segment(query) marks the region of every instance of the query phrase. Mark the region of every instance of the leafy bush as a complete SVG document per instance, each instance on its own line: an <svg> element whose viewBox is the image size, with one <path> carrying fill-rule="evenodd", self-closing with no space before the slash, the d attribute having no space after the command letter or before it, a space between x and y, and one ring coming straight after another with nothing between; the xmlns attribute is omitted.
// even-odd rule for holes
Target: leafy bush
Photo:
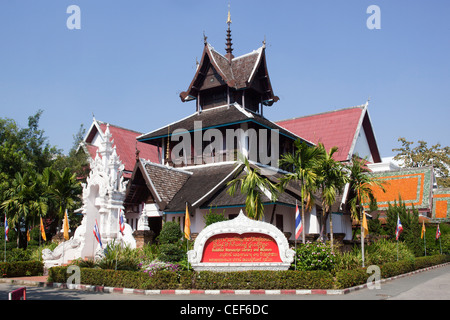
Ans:
<svg viewBox="0 0 450 320"><path fill-rule="evenodd" d="M157 272L165 270L164 271L178 272L180 269L178 265L161 261L156 260L149 263L151 264L143 265L141 266L142 271L152 277L153 276L157 273Z"/></svg>
<svg viewBox="0 0 450 320"><path fill-rule="evenodd" d="M367 245L367 250L365 255L365 259L366 265L380 265L389 262L397 262L397 243L395 242L384 239L382 239L368 246ZM404 242L398 242L398 260L409 260L414 259L414 254Z"/></svg>
<svg viewBox="0 0 450 320"><path fill-rule="evenodd" d="M174 243L180 240L182 236L182 231L181 233L180 226L175 222L165 222L163 226L159 235L158 238L159 243L162 244Z"/></svg>
<svg viewBox="0 0 450 320"><path fill-rule="evenodd" d="M203 271L194 274L194 280L191 280L196 289L214 289L218 290L233 289L312 289L325 289L333 287L333 277L329 272L323 271L297 271L289 270L287 271L253 271L231 272L221 272Z"/></svg>
<svg viewBox="0 0 450 320"><path fill-rule="evenodd" d="M113 242L109 242L107 246L104 251L104 257L97 262L97 266L103 269L126 270L130 270L135 271L139 270L139 260L138 251L137 251L126 246L124 248L121 244Z"/></svg>
<svg viewBox="0 0 450 320"><path fill-rule="evenodd" d="M17 261L15 262L0 262L0 277L13 277L32 276L43 275L43 263L39 261Z"/></svg>
<svg viewBox="0 0 450 320"><path fill-rule="evenodd" d="M181 244L167 243L165 244L161 244L160 247L160 251L159 258L161 261L168 262L177 262L183 260L186 254L185 249L181 248Z"/></svg>
<svg viewBox="0 0 450 320"><path fill-rule="evenodd" d="M210 225L214 223L228 220L224 215L223 213L219 213L215 212L212 211L212 208L210 208L208 213L204 216L205 227Z"/></svg>
<svg viewBox="0 0 450 320"><path fill-rule="evenodd" d="M331 252L331 247L325 243L319 242L307 242L305 245L301 244L297 247L296 252L295 259L297 259L297 270L309 271L314 270L325 270L329 271L333 269L336 258L335 254ZM294 267L294 263L293 265L290 267Z"/></svg>
<svg viewBox="0 0 450 320"><path fill-rule="evenodd" d="M343 270L336 272L336 287L340 289L347 288L362 284L366 282L369 276L366 272L366 268L356 268L358 269L350 270Z"/></svg>

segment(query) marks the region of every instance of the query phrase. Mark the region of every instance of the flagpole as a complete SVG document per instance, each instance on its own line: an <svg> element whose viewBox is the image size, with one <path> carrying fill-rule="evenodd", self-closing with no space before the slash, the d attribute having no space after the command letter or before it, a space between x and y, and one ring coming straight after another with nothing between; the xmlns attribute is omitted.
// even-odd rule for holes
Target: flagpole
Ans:
<svg viewBox="0 0 450 320"><path fill-rule="evenodd" d="M6 213L5 211L5 215L4 232L4 262L6 262L6 250L7 234L7 229L6 231L7 225L7 220Z"/></svg>
<svg viewBox="0 0 450 320"><path fill-rule="evenodd" d="M424 233L424 247L425 257L427 255L426 250L426 235L425 237L426 233Z"/></svg>
<svg viewBox="0 0 450 320"><path fill-rule="evenodd" d="M294 259L295 267L295 272L297 269L297 253L296 248L297 250L297 245L296 228L296 211L294 214L294 235L295 251ZM297 199L296 201L296 208L298 208Z"/></svg>
<svg viewBox="0 0 450 320"><path fill-rule="evenodd" d="M6 262L6 244L7 240L5 239L7 239L6 230L6 224L4 227L5 236L4 237L4 262ZM5 222L6 220L6 212L5 214Z"/></svg>

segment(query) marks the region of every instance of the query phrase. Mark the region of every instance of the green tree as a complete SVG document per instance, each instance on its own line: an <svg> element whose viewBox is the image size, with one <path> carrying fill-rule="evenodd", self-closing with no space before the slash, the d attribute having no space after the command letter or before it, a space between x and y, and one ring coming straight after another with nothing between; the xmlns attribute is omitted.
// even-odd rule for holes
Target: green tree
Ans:
<svg viewBox="0 0 450 320"><path fill-rule="evenodd" d="M71 168L65 168L62 172L50 168L46 168L43 175L48 180L48 188L47 192L49 195L49 199L54 210L53 220L54 219L53 225L59 225L63 218L66 210L68 210L68 214L70 219L70 213L81 205L81 200L80 196L82 192L81 183L76 179L76 174L72 172Z"/></svg>
<svg viewBox="0 0 450 320"><path fill-rule="evenodd" d="M279 163L281 167L290 172L284 175L280 180L280 184L281 188L285 188L288 183L293 182L298 183L301 189L301 217L304 224L305 219L305 206L308 211L312 208L314 201L313 191L317 190L317 177L316 168L320 155L320 149L316 147L311 147L303 141L297 139L294 143L294 153L286 153L281 156ZM305 230L302 234L302 240L305 244Z"/></svg>
<svg viewBox="0 0 450 320"><path fill-rule="evenodd" d="M372 190L373 187L380 187L385 193L385 189L382 182L378 180L369 174L369 170L366 165L367 161L363 159L360 159L358 155L353 155L351 163L347 165L350 175L350 199L349 201L351 214L353 219L362 222L363 214L365 214L363 204L366 203L373 203L375 200ZM364 239L362 236L362 223L360 223L361 227L361 236L362 262L364 267Z"/></svg>
<svg viewBox="0 0 450 320"><path fill-rule="evenodd" d="M399 217L401 221L403 229L402 233L400 234L399 241L404 241L407 247L413 252L415 256L420 256L424 255L424 248L423 239L421 239L421 228L422 226L419 222L419 211L412 206L412 209L407 209L405 204L400 198L398 204L395 200L394 204L389 204L388 209L386 212L386 223L385 225L386 233L392 237L395 237L395 233L397 225L397 218Z"/></svg>
<svg viewBox="0 0 450 320"><path fill-rule="evenodd" d="M7 216L12 228L18 227L19 235L19 247L26 247L26 241L24 238L29 224L35 221L36 217L42 217L46 215L48 211L48 194L46 191L46 186L41 175L30 172L26 172L23 174L17 172L13 181L12 179L10 188L7 189L5 193L5 200L2 202L1 207Z"/></svg>
<svg viewBox="0 0 450 320"><path fill-rule="evenodd" d="M66 168L70 168L72 172L76 174L77 179L83 179L87 177L90 169L88 160L89 156L89 152L80 148L80 144L83 140L84 136L86 132L85 128L81 125L78 132L73 136L73 143L72 147L69 151L68 155L60 154L58 156L53 163L52 166L55 169L62 172Z"/></svg>
<svg viewBox="0 0 450 320"><path fill-rule="evenodd" d="M277 197L277 186L268 179L262 176L259 169L251 166L247 158L240 156L240 160L239 165L244 164L243 170L246 174L242 174L242 171L238 172L241 174L226 184L230 187L227 192L233 197L238 187L239 187L242 194L246 194L245 209L248 217L257 220L263 219L264 213L264 207L262 199L263 190L268 190L271 194L272 201L275 201Z"/></svg>
<svg viewBox="0 0 450 320"><path fill-rule="evenodd" d="M434 170L435 170L438 186L443 188L450 187L450 146L443 147L438 143L430 147L429 147L426 141L418 141L418 145L412 148L414 142L408 141L402 137L398 139L402 145L401 147L392 149L392 151L398 152L394 159L402 162L402 167L414 167L433 166Z"/></svg>
<svg viewBox="0 0 450 320"><path fill-rule="evenodd" d="M349 178L344 170L343 164L333 159L333 155L338 149L337 147L333 147L327 152L323 144L319 142L318 147L320 151L320 158L317 164L316 170L322 198L322 205L324 214L322 216L322 224L320 234L320 238L323 240L326 227L326 221L329 216L330 232L330 239L331 251L334 252L334 243L333 230L332 215L330 214L331 208L335 203L337 194L341 193L346 183L349 183Z"/></svg>

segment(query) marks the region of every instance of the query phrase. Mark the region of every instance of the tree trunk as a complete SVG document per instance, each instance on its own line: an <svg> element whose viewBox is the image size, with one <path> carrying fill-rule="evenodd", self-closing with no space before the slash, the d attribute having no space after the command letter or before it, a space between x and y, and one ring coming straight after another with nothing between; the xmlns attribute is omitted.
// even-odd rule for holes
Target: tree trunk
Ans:
<svg viewBox="0 0 450 320"><path fill-rule="evenodd" d="M304 245L306 243L306 239L305 235L306 227L305 220L304 215L305 217L304 211L304 207L303 198L302 201L302 223L303 227L302 236L302 241Z"/></svg>
<svg viewBox="0 0 450 320"><path fill-rule="evenodd" d="M334 253L334 244L333 227L332 218L332 214L329 213L330 232L330 239L331 249L331 253L335 254Z"/></svg>
<svg viewBox="0 0 450 320"><path fill-rule="evenodd" d="M326 230L326 224L328 217L328 213L325 211L323 211L321 217L321 224L320 233L319 237L320 241L325 242Z"/></svg>

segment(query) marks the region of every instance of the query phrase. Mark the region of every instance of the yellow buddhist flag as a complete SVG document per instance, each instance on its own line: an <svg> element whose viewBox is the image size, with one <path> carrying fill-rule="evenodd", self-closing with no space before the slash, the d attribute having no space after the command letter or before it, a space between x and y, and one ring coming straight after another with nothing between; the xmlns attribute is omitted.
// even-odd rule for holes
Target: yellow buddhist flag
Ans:
<svg viewBox="0 0 450 320"><path fill-rule="evenodd" d="M64 234L64 238L65 240L69 240L69 224L68 219L67 210L66 208L64 219L63 226Z"/></svg>
<svg viewBox="0 0 450 320"><path fill-rule="evenodd" d="M47 241L45 233L44 224L43 226L42 216L40 219L40 225L41 235L44 241Z"/></svg>
<svg viewBox="0 0 450 320"><path fill-rule="evenodd" d="M362 224L363 230L363 235L361 235L365 238L369 233L367 221L366 216L366 215L363 211L363 220Z"/></svg>
<svg viewBox="0 0 450 320"><path fill-rule="evenodd" d="M186 239L190 240L190 218L188 208L187 202L186 204L186 209L185 222L184 231L184 235Z"/></svg>
<svg viewBox="0 0 450 320"><path fill-rule="evenodd" d="M30 242L31 238L30 234L30 230L28 227L27 234L27 242Z"/></svg>
<svg viewBox="0 0 450 320"><path fill-rule="evenodd" d="M426 231L425 225L424 224L424 220L423 223L421 233L421 238L422 240Z"/></svg>

